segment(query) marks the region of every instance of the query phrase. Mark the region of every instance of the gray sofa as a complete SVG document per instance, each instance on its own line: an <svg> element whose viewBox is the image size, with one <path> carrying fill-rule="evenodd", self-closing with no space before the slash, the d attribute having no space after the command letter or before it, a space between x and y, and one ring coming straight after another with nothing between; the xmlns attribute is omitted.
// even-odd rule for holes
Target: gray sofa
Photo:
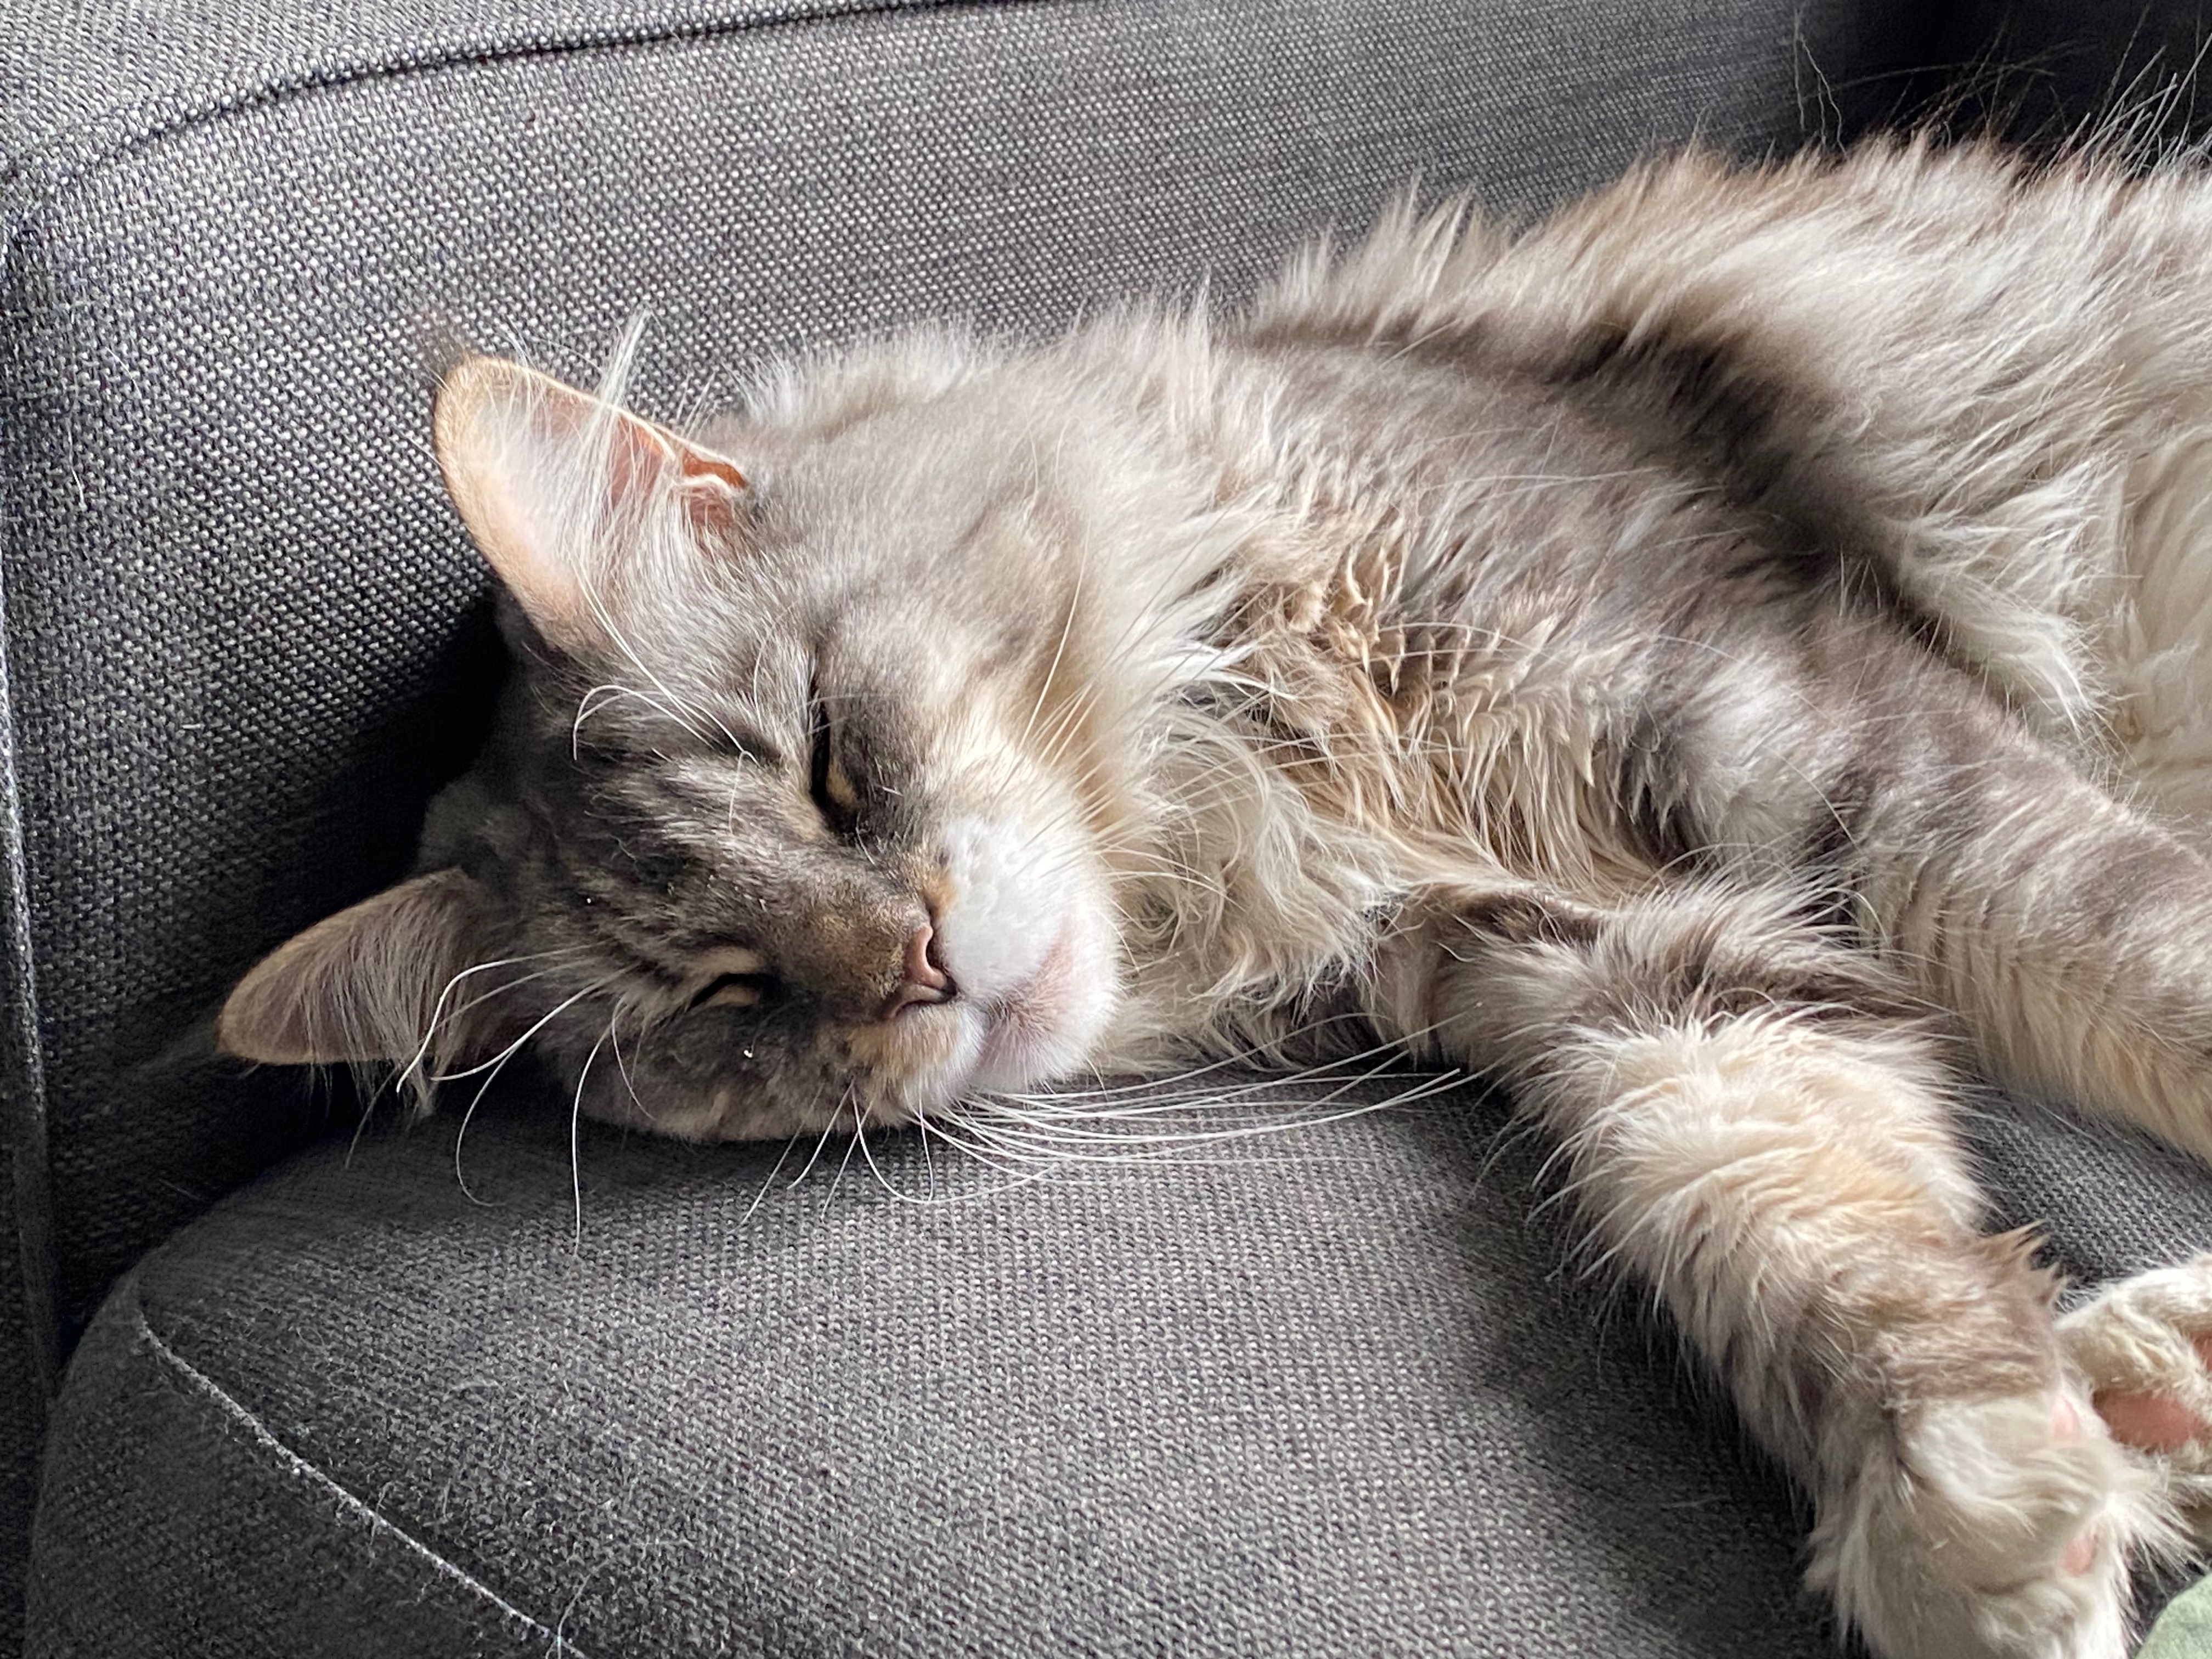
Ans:
<svg viewBox="0 0 2212 1659"><path fill-rule="evenodd" d="M1833 1631L1796 1582L1802 1517L1658 1324L1577 1274L1573 1231L1501 1101L1468 1091L1271 1136L1030 1180L890 1138L808 1170L775 1147L695 1150L582 1128L520 1073L473 1116L353 1134L354 1097L213 1058L208 1011L258 951L400 871L426 794L467 758L499 670L481 568L440 494L426 440L425 341L456 332L583 376L635 307L650 309L640 400L680 417L766 356L946 312L1046 325L1095 296L1162 283L1236 293L1316 225L1355 225L1413 174L1526 213L1691 133L1754 154L1837 137L1929 97L1971 110L1990 39L2033 70L1990 108L2038 125L2100 94L2124 52L2193 40L2193 7L2096 41L2058 34L2065 7L1933 9L1918 1L1417 0L1042 0L967 5L840 0L0 0L0 697L1 1189L0 1638L36 1655L1416 1653L1789 1657L1833 1652ZM2212 1177L2043 1107L1978 1117L2003 1218L2047 1221L2060 1260L2094 1278L2212 1243Z"/></svg>

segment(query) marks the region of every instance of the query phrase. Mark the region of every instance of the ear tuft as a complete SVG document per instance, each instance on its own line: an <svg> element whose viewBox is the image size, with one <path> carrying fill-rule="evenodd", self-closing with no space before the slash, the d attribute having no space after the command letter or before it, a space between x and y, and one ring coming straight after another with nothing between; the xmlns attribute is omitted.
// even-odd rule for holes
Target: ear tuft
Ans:
<svg viewBox="0 0 2212 1659"><path fill-rule="evenodd" d="M607 603L636 567L671 555L671 538L686 542L694 530L730 514L748 486L736 465L617 405L513 362L477 356L462 362L441 382L434 412L434 442L448 491L480 549L541 633L556 646L574 649L604 638Z"/></svg>
<svg viewBox="0 0 2212 1659"><path fill-rule="evenodd" d="M455 975L467 967L483 937L488 906L478 884L457 868L417 876L326 919L293 938L252 968L229 995L217 1019L219 1047L236 1057L274 1065L399 1063L416 1073L460 1058L469 1046L468 1021L456 1012L467 1000L445 995Z"/></svg>

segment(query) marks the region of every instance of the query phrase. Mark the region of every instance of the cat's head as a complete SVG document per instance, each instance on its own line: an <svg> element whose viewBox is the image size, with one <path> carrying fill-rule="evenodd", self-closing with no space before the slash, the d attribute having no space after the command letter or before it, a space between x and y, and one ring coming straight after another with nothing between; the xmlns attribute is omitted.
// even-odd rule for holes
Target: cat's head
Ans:
<svg viewBox="0 0 2212 1659"><path fill-rule="evenodd" d="M1082 1067L1116 1006L1121 969L1113 860L1130 781L1100 653L1117 620L1085 585L1084 479L1036 465L1035 411L943 385L853 392L840 405L736 422L704 446L513 363L477 357L446 380L434 411L436 448L451 495L509 597L503 611L519 665L484 759L434 806L418 875L304 932L254 968L228 999L219 1031L236 1054L277 1063L392 1062L414 1082L480 1070L522 1042L547 1057L587 1113L693 1139L734 1138L902 1121L975 1091L1030 1087Z"/></svg>

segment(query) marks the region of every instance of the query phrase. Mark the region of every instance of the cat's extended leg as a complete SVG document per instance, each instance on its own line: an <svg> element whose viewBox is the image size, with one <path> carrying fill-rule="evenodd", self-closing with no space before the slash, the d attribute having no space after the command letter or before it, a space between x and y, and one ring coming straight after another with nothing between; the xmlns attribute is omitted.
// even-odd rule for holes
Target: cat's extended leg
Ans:
<svg viewBox="0 0 2212 1659"><path fill-rule="evenodd" d="M1937 705L1915 731L1881 738L1886 751L1856 763L1861 787L1827 873L1850 891L1861 932L1922 994L1960 1020L1984 1069L2002 1082L2045 1091L2135 1123L2212 1163L2212 861L2084 777L2057 755L1986 710Z"/></svg>
<svg viewBox="0 0 2212 1659"><path fill-rule="evenodd" d="M2063 1368L2050 1313L2051 1286L2018 1239L1981 1237L1976 1195L1945 1124L1947 1075L1937 1046L1881 963L1837 945L1791 916L1788 899L1698 887L1599 912L1534 894L1431 898L1413 907L1378 954L1370 995L1381 1021L1504 1079L1566 1147L1573 1188L1606 1259L1647 1280L1729 1387L1749 1428L1810 1490L1817 1508L1811 1575L1886 1659L2118 1659L2125 1646L2129 1551L2160 1529L2147 1479L2116 1448Z"/></svg>

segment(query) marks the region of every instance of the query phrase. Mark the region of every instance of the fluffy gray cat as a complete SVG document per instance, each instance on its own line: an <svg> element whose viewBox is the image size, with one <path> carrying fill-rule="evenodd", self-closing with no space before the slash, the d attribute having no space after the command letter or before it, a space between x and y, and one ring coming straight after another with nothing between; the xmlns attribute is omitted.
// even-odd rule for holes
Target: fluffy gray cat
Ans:
<svg viewBox="0 0 2212 1659"><path fill-rule="evenodd" d="M1401 211L1351 250L1316 249L1237 320L1123 311L1039 346L930 332L791 371L732 416L683 436L520 367L475 358L445 381L434 433L453 500L504 585L520 670L485 762L434 810L417 875L293 939L240 985L222 1024L231 1050L271 1062L392 1062L416 1093L532 1044L593 1115L699 1139L907 1123L975 1095L1250 1052L1308 1054L1389 1042L1501 1079L1564 1148L1574 1192L1607 1259L1652 1287L1816 1506L1810 1576L1887 1659L2116 1659L2127 1644L2130 1560L2212 1539L2212 1257L2109 1287L2062 1320L2022 1239L1992 1237L1948 1119L1960 1070L2069 1097L2212 1159L2212 181L2180 165L2140 173L1899 145L1742 173L1697 155L1649 167L1524 234Z"/></svg>

